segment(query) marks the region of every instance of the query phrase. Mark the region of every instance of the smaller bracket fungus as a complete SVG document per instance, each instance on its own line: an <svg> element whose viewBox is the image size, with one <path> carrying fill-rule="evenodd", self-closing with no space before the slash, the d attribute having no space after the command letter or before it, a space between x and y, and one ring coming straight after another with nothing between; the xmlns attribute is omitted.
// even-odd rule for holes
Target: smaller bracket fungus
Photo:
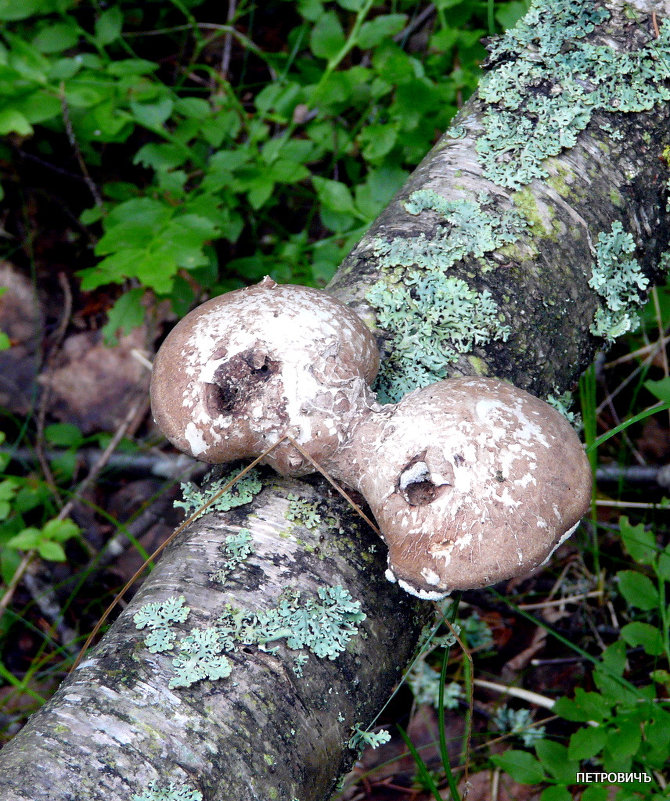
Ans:
<svg viewBox="0 0 670 801"><path fill-rule="evenodd" d="M223 463L260 454L288 433L316 460L321 462L347 438L352 415L358 415L360 406L374 399L368 387L378 372L379 356L375 338L355 312L323 291L295 285L277 285L269 276L257 285L223 294L202 304L182 319L167 337L155 358L150 392L153 416L160 429L177 448L208 463ZM281 443L265 460L283 475L302 475L314 469L289 443Z"/></svg>
<svg viewBox="0 0 670 801"><path fill-rule="evenodd" d="M572 533L589 507L592 483L590 466L575 431L560 413L536 397L498 379L472 377L445 380L410 393L397 404L368 411L329 470L365 496L389 548L387 577L421 598L438 599L455 590L477 588L525 574L546 561L558 545Z"/></svg>
<svg viewBox="0 0 670 801"><path fill-rule="evenodd" d="M334 478L364 494L389 549L387 577L418 598L438 599L457 589L477 588L525 574L546 561L558 545L572 533L591 503L591 469L576 433L562 415L545 402L496 378L448 379L410 393L396 404L378 405L368 385L376 375L380 361L373 335L350 308L319 290L289 285L279 286L267 278L257 286L232 292L203 304L175 327L156 356L151 391L155 421L175 446L207 462L222 462L258 456L287 433ZM279 444L264 460L284 475L301 475L313 471L312 465L288 441Z"/></svg>

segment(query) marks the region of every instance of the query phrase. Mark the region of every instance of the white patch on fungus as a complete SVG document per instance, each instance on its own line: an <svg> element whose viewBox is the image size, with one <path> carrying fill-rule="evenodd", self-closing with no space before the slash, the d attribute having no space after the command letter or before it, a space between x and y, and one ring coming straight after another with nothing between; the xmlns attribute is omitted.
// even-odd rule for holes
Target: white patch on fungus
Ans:
<svg viewBox="0 0 670 801"><path fill-rule="evenodd" d="M192 420L187 425L185 431L185 437L191 449L192 454L196 457L207 449L207 445L200 430Z"/></svg>
<svg viewBox="0 0 670 801"><path fill-rule="evenodd" d="M423 568L421 573L427 584L434 586L440 583L440 579L439 574L429 568Z"/></svg>

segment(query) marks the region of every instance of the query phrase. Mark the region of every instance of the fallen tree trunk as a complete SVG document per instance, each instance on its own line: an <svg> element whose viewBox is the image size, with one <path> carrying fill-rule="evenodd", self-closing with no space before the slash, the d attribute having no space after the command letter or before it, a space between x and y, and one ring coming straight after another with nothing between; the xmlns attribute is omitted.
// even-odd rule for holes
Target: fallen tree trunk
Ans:
<svg viewBox="0 0 670 801"><path fill-rule="evenodd" d="M668 245L666 197L670 59L668 24L641 11L633 19L617 1L598 7L546 0L493 53L493 67L482 88L343 265L329 289L377 327L387 357L379 388L388 399L447 375L480 373L501 376L542 396L564 393L601 343L634 326L635 311ZM261 483L239 490L228 511L208 514L184 530L97 648L0 754L0 796L21 800L203 798L314 800L327 798L338 776L352 763L351 727L369 725L413 652L430 609L384 580L384 547L325 481L288 481L263 472Z"/></svg>

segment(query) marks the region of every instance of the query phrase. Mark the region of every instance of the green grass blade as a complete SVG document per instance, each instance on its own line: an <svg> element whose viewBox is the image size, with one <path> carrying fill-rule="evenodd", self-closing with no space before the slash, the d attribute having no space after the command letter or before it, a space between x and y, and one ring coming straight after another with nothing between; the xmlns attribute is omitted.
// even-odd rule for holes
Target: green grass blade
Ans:
<svg viewBox="0 0 670 801"><path fill-rule="evenodd" d="M655 405L630 418L599 437L589 444L587 444L586 451L589 454L597 449L601 445L612 437L636 423L658 412L670 409L670 401L666 401Z"/></svg>
<svg viewBox="0 0 670 801"><path fill-rule="evenodd" d="M400 725L396 724L397 729L415 761L417 768L417 772L419 780L425 788L429 789L436 801L444 801L435 782L428 769L426 764L420 755L404 729Z"/></svg>

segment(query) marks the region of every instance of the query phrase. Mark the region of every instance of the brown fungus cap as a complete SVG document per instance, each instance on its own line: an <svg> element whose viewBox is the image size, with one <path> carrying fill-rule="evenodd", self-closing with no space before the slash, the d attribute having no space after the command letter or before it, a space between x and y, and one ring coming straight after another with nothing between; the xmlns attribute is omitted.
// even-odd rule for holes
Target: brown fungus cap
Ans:
<svg viewBox="0 0 670 801"><path fill-rule="evenodd" d="M416 391L363 420L349 455L359 475L358 487L370 504L389 549L387 575L409 592L423 598L439 598L455 590L477 588L525 574L544 562L572 531L589 508L592 482L589 464L576 433L560 413L541 400L498 379L462 378L443 381Z"/></svg>
<svg viewBox="0 0 670 801"><path fill-rule="evenodd" d="M375 339L360 318L345 305L323 291L295 285L279 285L267 277L260 284L212 298L191 312L170 332L155 358L151 386L152 413L159 428L178 449L206 462L221 463L259 455L282 436L290 433L317 461L322 461L342 443L352 416L372 398L367 387L378 371L379 357ZM314 471L312 466L286 441L265 459L282 474L298 475Z"/></svg>

